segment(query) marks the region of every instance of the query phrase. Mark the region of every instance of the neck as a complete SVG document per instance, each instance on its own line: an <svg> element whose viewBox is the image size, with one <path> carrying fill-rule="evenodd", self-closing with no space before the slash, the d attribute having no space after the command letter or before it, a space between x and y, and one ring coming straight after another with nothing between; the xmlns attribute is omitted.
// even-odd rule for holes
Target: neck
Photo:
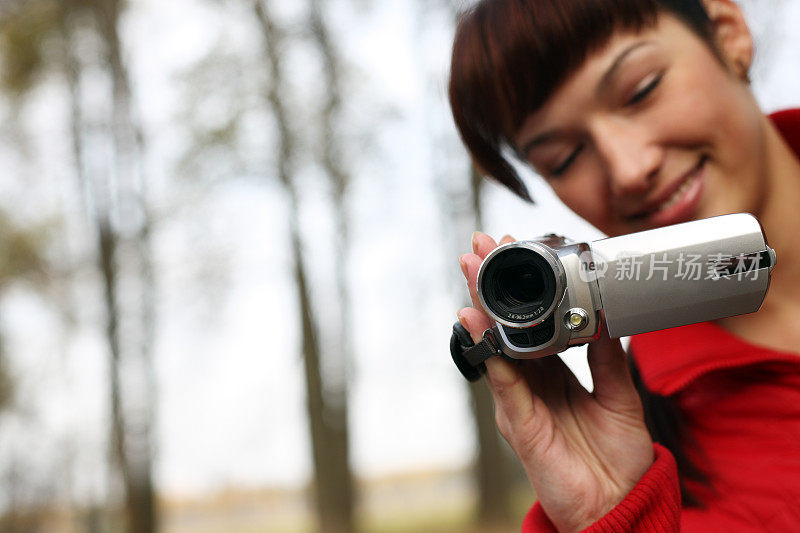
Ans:
<svg viewBox="0 0 800 533"><path fill-rule="evenodd" d="M771 247L776 251L777 263L772 272L769 289L760 310L756 313L731 317L715 321L719 325L733 334L751 343L786 352L796 352L800 341L800 325L793 318L800 309L800 254L797 249L797 230L800 226L800 162L772 122L765 117L767 164L765 170L766 190L759 204L753 209L753 213L761 222Z"/></svg>
<svg viewBox="0 0 800 533"><path fill-rule="evenodd" d="M755 213L762 225L772 248L776 251L778 262L773 271L770 288L764 303L764 310L784 309L790 307L796 309L800 308L800 250L798 250L798 228L800 228L800 161L772 122L765 117L767 157L768 164L766 170L767 187L764 195Z"/></svg>

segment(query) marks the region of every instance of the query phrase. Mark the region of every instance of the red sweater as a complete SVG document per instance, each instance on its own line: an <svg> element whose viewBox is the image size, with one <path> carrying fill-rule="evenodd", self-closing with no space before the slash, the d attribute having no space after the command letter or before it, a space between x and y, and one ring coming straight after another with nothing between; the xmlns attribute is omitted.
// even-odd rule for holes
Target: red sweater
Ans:
<svg viewBox="0 0 800 533"><path fill-rule="evenodd" d="M657 444L655 462L623 501L586 531L596 532L686 532L800 531L800 355L780 352L744 342L713 323L707 322L635 336L631 340L631 348L646 386L658 395L674 395L698 446L690 451L692 460L710 475L711 488L689 486L704 502L704 508L680 508L680 496L675 462L670 452ZM773 114L772 119L796 154L800 154L800 109ZM523 533L551 532L556 530L538 503L531 508L522 525Z"/></svg>

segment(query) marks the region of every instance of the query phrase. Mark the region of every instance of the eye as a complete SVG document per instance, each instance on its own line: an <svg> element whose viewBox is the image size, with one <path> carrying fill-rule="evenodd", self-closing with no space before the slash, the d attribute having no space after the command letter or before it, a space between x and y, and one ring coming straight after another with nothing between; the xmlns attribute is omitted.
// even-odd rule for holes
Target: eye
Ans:
<svg viewBox="0 0 800 533"><path fill-rule="evenodd" d="M638 103L644 100L660 83L663 78L663 73L658 73L660 74L655 75L651 80L647 82L645 86L638 90L630 99L627 103L627 105L633 105Z"/></svg>
<svg viewBox="0 0 800 533"><path fill-rule="evenodd" d="M583 144L580 144L563 162L554 169L549 172L550 176L555 177L559 177L565 173L572 164L576 158L583 148Z"/></svg>

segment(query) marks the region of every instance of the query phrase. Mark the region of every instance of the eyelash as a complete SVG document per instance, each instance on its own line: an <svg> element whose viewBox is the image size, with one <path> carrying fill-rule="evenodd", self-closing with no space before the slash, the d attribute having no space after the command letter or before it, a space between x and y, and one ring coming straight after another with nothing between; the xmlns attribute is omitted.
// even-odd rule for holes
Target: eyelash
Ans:
<svg viewBox="0 0 800 533"><path fill-rule="evenodd" d="M583 144L581 144L569 155L567 159L556 168L551 171L550 174L553 177L559 177L564 174L583 148Z"/></svg>
<svg viewBox="0 0 800 533"><path fill-rule="evenodd" d="M644 87L633 95L626 105L635 105L642 101L659 85L663 78L663 73L661 73L656 76ZM551 171L550 174L553 177L558 177L562 175L566 172L583 148L583 145L579 145L561 165Z"/></svg>
<svg viewBox="0 0 800 533"><path fill-rule="evenodd" d="M632 105L636 104L640 102L652 92L660 83L663 77L663 73L659 73L643 88L634 94L631 98L627 103L627 105Z"/></svg>

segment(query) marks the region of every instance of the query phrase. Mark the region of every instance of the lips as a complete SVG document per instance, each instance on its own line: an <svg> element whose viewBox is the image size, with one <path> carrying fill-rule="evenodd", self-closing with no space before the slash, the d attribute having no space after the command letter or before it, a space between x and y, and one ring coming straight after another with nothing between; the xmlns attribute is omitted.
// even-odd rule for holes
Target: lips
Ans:
<svg viewBox="0 0 800 533"><path fill-rule="evenodd" d="M697 180L701 173L699 172L707 161L707 157L703 156L695 167L694 167L677 180L671 184L650 201L641 209L626 217L632 220L639 220L650 218L657 213L667 211L680 201L685 196L687 191L692 188L693 182Z"/></svg>

